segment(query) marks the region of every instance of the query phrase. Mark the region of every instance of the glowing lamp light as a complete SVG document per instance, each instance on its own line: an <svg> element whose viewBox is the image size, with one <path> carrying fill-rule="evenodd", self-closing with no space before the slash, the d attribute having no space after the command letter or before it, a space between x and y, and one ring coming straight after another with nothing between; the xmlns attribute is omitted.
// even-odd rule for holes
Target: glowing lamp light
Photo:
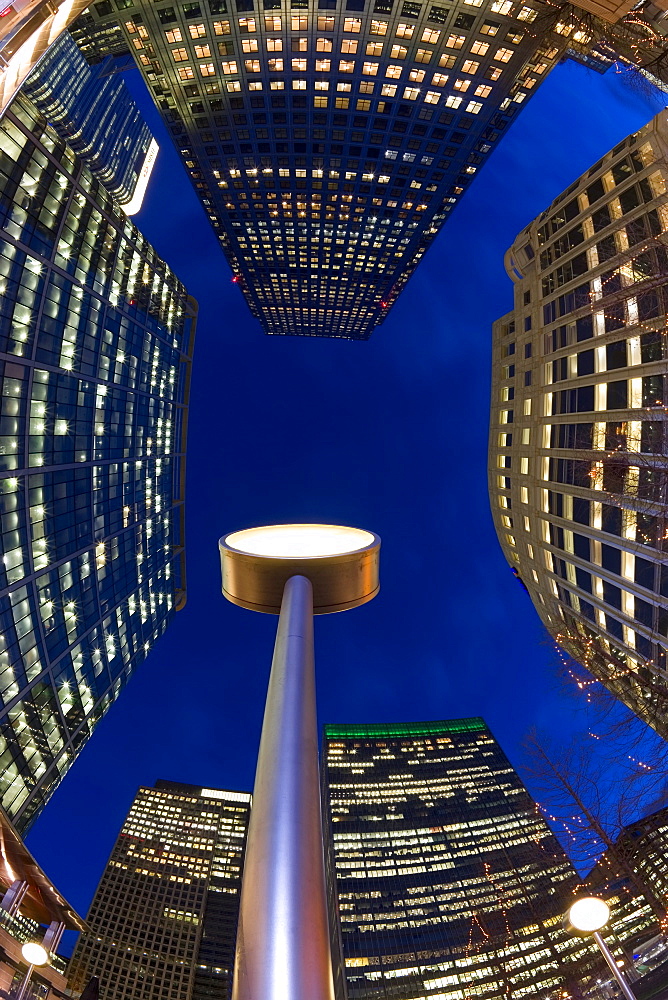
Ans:
<svg viewBox="0 0 668 1000"><path fill-rule="evenodd" d="M610 915L610 909L604 900L594 897L586 897L576 901L570 908L568 918L573 927L577 930L587 933L594 933L601 930L608 922Z"/></svg>
<svg viewBox="0 0 668 1000"><path fill-rule="evenodd" d="M246 529L227 535L226 542L229 547L248 554L270 558L288 559L321 558L355 552L365 548L375 542L375 536L366 530L336 525L314 524L285 524Z"/></svg>
<svg viewBox="0 0 668 1000"><path fill-rule="evenodd" d="M381 303L380 304L382 308L386 308L388 303L385 301L381 301Z"/></svg>
<svg viewBox="0 0 668 1000"><path fill-rule="evenodd" d="M43 946L36 942L28 942L23 945L21 950L23 958L29 965L36 966L43 966L48 964L49 958L48 954Z"/></svg>
<svg viewBox="0 0 668 1000"><path fill-rule="evenodd" d="M232 283L236 283L239 281L239 277L238 275L234 275L231 280L232 280Z"/></svg>

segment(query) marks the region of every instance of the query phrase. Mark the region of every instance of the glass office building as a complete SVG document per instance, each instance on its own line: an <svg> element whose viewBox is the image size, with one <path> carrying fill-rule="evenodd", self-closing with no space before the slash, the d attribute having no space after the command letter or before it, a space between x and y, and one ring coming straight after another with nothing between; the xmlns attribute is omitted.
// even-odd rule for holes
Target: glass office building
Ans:
<svg viewBox="0 0 668 1000"><path fill-rule="evenodd" d="M350 1000L433 998L439 1000L470 998L577 996L579 972L573 961L587 950L588 945L567 935L561 921L578 881L572 866L482 718L415 724L325 726L322 771L326 831L335 871L346 978Z"/></svg>
<svg viewBox="0 0 668 1000"><path fill-rule="evenodd" d="M507 272L515 283L515 309L495 324L489 466L490 493L495 526L506 557L525 585L544 624L557 643L642 718L667 737L668 569L665 556L668 520L666 328L668 259L665 242L668 229L668 121L663 111L638 132L625 139L580 177L519 235L506 257Z"/></svg>
<svg viewBox="0 0 668 1000"><path fill-rule="evenodd" d="M157 153L157 145L136 103L120 77L109 74L111 57L94 69L89 66L69 32L63 32L40 60L25 81L22 90L74 152L83 158L87 165L127 214L134 214L141 206L142 191L138 190L147 161L151 166Z"/></svg>
<svg viewBox="0 0 668 1000"><path fill-rule="evenodd" d="M459 0L451 5L419 0L229 0L135 0L124 4L120 14L109 0L97 0L77 29L77 39L93 53L99 46L101 31L96 28L85 43L86 25L106 28L117 45L113 25L119 25L159 108L249 306L266 332L365 339L385 317L416 265L514 117L552 67L567 42L557 31L539 42L532 24L544 8L538 0Z"/></svg>
<svg viewBox="0 0 668 1000"><path fill-rule="evenodd" d="M0 526L3 557L0 570L0 803L21 831L25 831L147 652L185 601L183 512L186 415L196 308L183 286L114 202L110 194L25 97L18 96L0 122L0 401Z"/></svg>
<svg viewBox="0 0 668 1000"><path fill-rule="evenodd" d="M71 988L80 990L92 975L99 976L103 1000L230 1000L240 886L251 799L251 795L159 780L153 788L142 787L138 791L98 887L86 920L91 930L81 936L70 964L69 980Z"/></svg>

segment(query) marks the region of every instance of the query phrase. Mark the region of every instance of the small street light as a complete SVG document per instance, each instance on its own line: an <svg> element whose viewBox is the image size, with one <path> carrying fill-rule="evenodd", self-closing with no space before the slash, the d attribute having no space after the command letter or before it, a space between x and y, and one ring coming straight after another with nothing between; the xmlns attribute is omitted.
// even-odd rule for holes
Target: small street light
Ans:
<svg viewBox="0 0 668 1000"><path fill-rule="evenodd" d="M610 950L599 932L607 925L610 915L610 909L605 901L596 897L584 897L574 902L568 912L568 920L571 930L577 933L592 935L626 1000L637 1000Z"/></svg>
<svg viewBox="0 0 668 1000"><path fill-rule="evenodd" d="M28 942L23 945L21 950L23 958L28 964L28 969L17 994L15 1000L22 1000L26 995L28 987L31 981L33 971L35 967L40 967L48 964L49 960L49 955L45 948L40 944L36 942Z"/></svg>
<svg viewBox="0 0 668 1000"><path fill-rule="evenodd" d="M262 527L234 532L219 540L223 594L231 602L245 608L279 616L258 757L241 890L232 1000L333 1000L334 994L324 862L319 774L312 615L332 613L358 607L375 597L379 589L378 571L380 539L370 531L334 525L294 524Z"/></svg>

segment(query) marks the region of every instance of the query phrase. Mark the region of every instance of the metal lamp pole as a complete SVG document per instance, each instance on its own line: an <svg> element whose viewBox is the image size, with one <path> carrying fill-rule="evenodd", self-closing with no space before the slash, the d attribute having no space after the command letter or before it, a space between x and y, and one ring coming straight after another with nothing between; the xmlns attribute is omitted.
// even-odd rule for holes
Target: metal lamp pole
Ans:
<svg viewBox="0 0 668 1000"><path fill-rule="evenodd" d="M368 532L325 525L287 525L232 533L220 541L224 595L235 604L271 613L280 611L257 765L240 900L232 1000L334 1000L322 832L312 614L330 613L363 604L378 593L378 537Z"/></svg>
<svg viewBox="0 0 668 1000"><path fill-rule="evenodd" d="M621 970L617 965L616 961L611 951L602 937L599 931L595 931L592 935L622 992L626 1000L637 1000L637 999Z"/></svg>
<svg viewBox="0 0 668 1000"><path fill-rule="evenodd" d="M572 904L566 916L566 926L571 932L585 936L592 935L623 995L626 1000L637 1000L637 999L600 932L606 925L610 916L610 909L605 901L597 897L583 897Z"/></svg>

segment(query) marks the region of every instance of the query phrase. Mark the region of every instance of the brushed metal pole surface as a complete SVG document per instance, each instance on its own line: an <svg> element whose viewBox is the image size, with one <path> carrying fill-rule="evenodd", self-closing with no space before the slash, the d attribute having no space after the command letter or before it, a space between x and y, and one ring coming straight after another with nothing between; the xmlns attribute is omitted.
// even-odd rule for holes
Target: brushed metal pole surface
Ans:
<svg viewBox="0 0 668 1000"><path fill-rule="evenodd" d="M236 949L232 1000L334 1000L326 894L319 779L313 636L313 592L309 579L294 575L285 584L270 677L257 766L242 885Z"/></svg>
<svg viewBox="0 0 668 1000"><path fill-rule="evenodd" d="M598 931L593 933L593 936L610 969L626 1000L637 1000L636 996L632 990L620 968L617 965L613 954Z"/></svg>

